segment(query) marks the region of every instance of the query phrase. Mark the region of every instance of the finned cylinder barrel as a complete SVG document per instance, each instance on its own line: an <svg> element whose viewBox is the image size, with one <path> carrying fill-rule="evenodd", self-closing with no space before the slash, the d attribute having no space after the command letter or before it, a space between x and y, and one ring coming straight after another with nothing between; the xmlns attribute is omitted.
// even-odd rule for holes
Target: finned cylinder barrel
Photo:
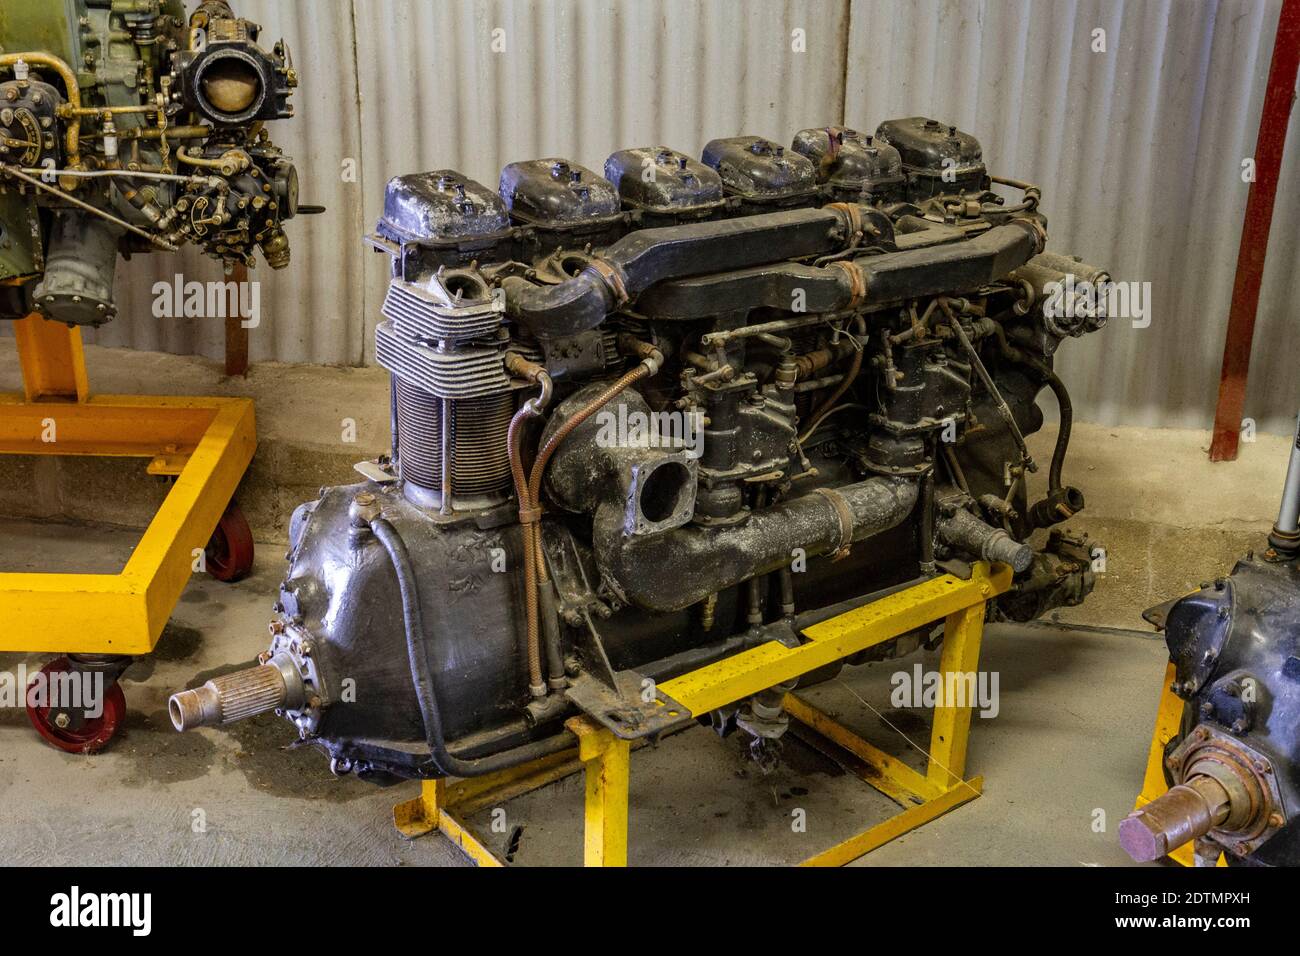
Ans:
<svg viewBox="0 0 1300 956"><path fill-rule="evenodd" d="M289 661L273 658L270 663L249 668L211 679L198 688L178 692L169 698L168 711L173 724L179 732L199 727L226 724L287 706L292 707L302 705L303 683Z"/></svg>

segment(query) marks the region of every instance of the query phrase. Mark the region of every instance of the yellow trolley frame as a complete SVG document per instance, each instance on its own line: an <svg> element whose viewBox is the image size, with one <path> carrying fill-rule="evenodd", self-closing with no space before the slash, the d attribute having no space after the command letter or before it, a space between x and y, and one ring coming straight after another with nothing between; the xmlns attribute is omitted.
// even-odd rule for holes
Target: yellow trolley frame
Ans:
<svg viewBox="0 0 1300 956"><path fill-rule="evenodd" d="M133 655L152 651L193 569L196 549L204 549L250 462L256 445L253 403L250 399L232 398L90 395L80 330L33 315L14 323L24 386L23 394L0 394L0 454L146 457L150 474L175 476L175 483L119 574L43 573L0 573L0 650Z"/></svg>
<svg viewBox="0 0 1300 956"><path fill-rule="evenodd" d="M802 630L805 642L793 648L772 641L660 684L658 689L695 717L738 701L941 619L945 622L940 668L943 674L977 672L987 600L1009 589L1012 576L1009 566L976 563L968 581L946 573ZM481 866L500 866L503 862L477 838L462 818L586 768L584 865L626 866L630 751L643 741L623 740L586 715L567 722L579 746L526 765L479 778L457 781L423 780L420 795L394 807L394 823L408 839L438 830ZM847 763L862 780L903 807L900 813L802 862L806 866L841 866L981 795L982 777L964 778L971 714L970 706L954 706L952 701L935 708L926 772L920 772L880 750L792 693L784 700L788 713L825 753L844 752L850 759Z"/></svg>

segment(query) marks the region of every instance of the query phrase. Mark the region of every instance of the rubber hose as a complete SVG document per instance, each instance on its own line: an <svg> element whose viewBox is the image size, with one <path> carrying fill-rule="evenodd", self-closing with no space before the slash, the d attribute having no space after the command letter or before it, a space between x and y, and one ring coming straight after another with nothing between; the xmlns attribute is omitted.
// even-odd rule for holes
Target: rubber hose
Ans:
<svg viewBox="0 0 1300 956"><path fill-rule="evenodd" d="M473 777L519 765L575 746L576 741L568 731L494 755L467 760L450 753L446 748L442 719L430 672L417 584L408 551L399 532L383 517L370 521L370 528L389 556L398 580L413 685L425 727L426 740L434 767L441 776Z"/></svg>

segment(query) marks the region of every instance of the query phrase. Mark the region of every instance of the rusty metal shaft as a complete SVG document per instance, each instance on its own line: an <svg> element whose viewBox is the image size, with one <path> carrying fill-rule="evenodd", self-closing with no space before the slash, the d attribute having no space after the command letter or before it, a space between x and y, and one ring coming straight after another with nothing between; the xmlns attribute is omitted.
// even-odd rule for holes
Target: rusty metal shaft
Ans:
<svg viewBox="0 0 1300 956"><path fill-rule="evenodd" d="M1201 837L1228 819L1233 806L1228 791L1218 780L1206 775L1196 775L1145 806L1132 812L1119 824L1119 838L1121 845L1136 862L1156 861L1186 843Z"/></svg>

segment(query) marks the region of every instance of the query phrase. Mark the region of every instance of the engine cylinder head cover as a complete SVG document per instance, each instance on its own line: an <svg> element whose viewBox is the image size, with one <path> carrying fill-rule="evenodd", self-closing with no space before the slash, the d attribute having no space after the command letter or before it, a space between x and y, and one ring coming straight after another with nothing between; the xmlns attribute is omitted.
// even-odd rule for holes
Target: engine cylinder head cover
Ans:
<svg viewBox="0 0 1300 956"><path fill-rule="evenodd" d="M783 146L759 136L742 136L712 140L705 146L702 158L704 163L717 171L727 192L738 196L747 204L777 208L810 203L816 197L817 189L816 171L811 161L798 153L788 152Z"/></svg>
<svg viewBox="0 0 1300 956"><path fill-rule="evenodd" d="M400 242L419 242L437 245L456 244L472 239L499 239L509 232L511 225L509 212L495 191L453 170L443 169L394 177L386 186L383 216L377 225L379 235ZM474 248L483 248L488 243L479 243Z"/></svg>
<svg viewBox="0 0 1300 956"><path fill-rule="evenodd" d="M903 199L905 178L899 151L887 143L847 127L832 126L802 130L793 138L792 149L813 162L817 170L818 181L829 185L840 199L861 198L868 202L885 202Z"/></svg>
<svg viewBox="0 0 1300 956"><path fill-rule="evenodd" d="M542 228L607 224L621 214L619 196L612 183L591 170L564 158L549 158L509 164L502 171L499 184L500 194L513 219Z"/></svg>
<svg viewBox="0 0 1300 956"><path fill-rule="evenodd" d="M897 148L908 183L909 200L918 201L934 196L983 190L987 185L987 176L980 144L975 137L939 120L919 116L882 122L876 130L876 139Z"/></svg>
<svg viewBox="0 0 1300 956"><path fill-rule="evenodd" d="M719 213L725 202L722 180L717 171L689 156L665 146L635 148L617 151L609 156L604 167L605 177L615 185L624 204L648 217L648 224L653 225L711 217Z"/></svg>

